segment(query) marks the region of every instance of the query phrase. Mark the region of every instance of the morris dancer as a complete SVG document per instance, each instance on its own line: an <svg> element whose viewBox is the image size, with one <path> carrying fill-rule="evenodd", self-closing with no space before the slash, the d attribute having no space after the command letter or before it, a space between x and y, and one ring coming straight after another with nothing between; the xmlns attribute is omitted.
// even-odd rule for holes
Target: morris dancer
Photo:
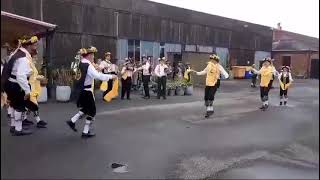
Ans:
<svg viewBox="0 0 320 180"><path fill-rule="evenodd" d="M217 91L218 85L218 80L221 74L227 79L229 76L227 72L224 69L219 63L220 58L217 55L213 54L215 55L210 55L209 61L207 66L206 67L203 71L199 72L193 71L198 75L205 75L206 73L206 83L204 101L205 101L206 111L205 118L209 118L214 112L213 107L213 103L216 91Z"/></svg>
<svg viewBox="0 0 320 180"><path fill-rule="evenodd" d="M288 66L283 66L282 68L282 72L280 73L278 77L280 85L280 106L282 105L286 105L287 103L288 97L287 95L289 86L290 86L293 81L290 71L290 67Z"/></svg>
<svg viewBox="0 0 320 180"><path fill-rule="evenodd" d="M16 50L10 57L7 65L4 70L1 78L4 85L5 91L8 96L8 100L10 101L10 105L14 110L14 120L11 124L10 133L11 131L13 135L18 136L28 135L33 132L22 129L22 122L26 111L27 105L30 100L31 89L28 81L30 76L32 75L32 69L29 62L33 60L31 56L36 51L38 39L35 35L30 38L24 37L20 42L21 47L16 49Z"/></svg>
<svg viewBox="0 0 320 180"><path fill-rule="evenodd" d="M276 73L275 69L271 66L271 59L269 58L265 58L262 63L263 63L261 68L258 72L256 69L252 68L252 69L256 74L260 74L261 75L260 90L260 97L262 102L262 106L259 108L264 111L268 108L269 105L268 100L269 99L268 96L270 88L270 82L272 79L272 78Z"/></svg>
<svg viewBox="0 0 320 180"><path fill-rule="evenodd" d="M116 79L117 77L116 75L104 74L98 72L93 65L94 61L94 54L98 50L94 47L87 48L89 49L83 48L79 50L80 54L82 57L81 61L79 65L79 69L81 74L79 82L80 83L81 91L77 103L78 108L81 110L75 115L70 120L66 122L71 129L76 132L77 130L75 126L76 121L80 119L85 115L87 116L84 128L82 134L82 138L89 138L95 136L95 134L89 130L95 118L96 113L96 109L94 96L93 92L94 84L94 79L98 79L102 81L106 81L110 79Z"/></svg>

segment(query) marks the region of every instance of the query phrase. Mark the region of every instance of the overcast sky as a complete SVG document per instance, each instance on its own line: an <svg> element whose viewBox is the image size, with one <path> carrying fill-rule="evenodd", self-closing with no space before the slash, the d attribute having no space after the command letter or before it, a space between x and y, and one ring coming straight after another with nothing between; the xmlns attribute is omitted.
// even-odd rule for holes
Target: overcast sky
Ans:
<svg viewBox="0 0 320 180"><path fill-rule="evenodd" d="M157 2L174 6L181 7L207 13L226 17L245 21L268 26L272 27L276 27L278 22L281 22L282 29L285 30L319 38L319 0L150 0Z"/></svg>

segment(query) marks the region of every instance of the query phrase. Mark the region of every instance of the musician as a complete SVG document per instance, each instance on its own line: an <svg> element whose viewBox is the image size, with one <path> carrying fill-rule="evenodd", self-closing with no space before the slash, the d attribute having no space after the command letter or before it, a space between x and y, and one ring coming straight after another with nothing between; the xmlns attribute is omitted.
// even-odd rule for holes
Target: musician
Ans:
<svg viewBox="0 0 320 180"><path fill-rule="evenodd" d="M130 94L132 83L132 77L135 69L132 61L130 57L129 59L126 59L125 63L123 65L121 72L121 78L122 86L121 95L121 99L123 100L125 95L127 95L127 100L131 100L130 98Z"/></svg>
<svg viewBox="0 0 320 180"><path fill-rule="evenodd" d="M84 128L82 134L81 138L90 138L95 136L95 135L90 128L95 118L96 113L96 109L93 89L94 85L94 79L98 79L102 81L106 81L110 79L115 79L118 77L115 75L99 73L95 68L93 64L94 62L94 53L98 52L94 46L89 48L84 48L80 49L79 53L81 54L82 58L79 67L81 76L80 77L79 83L81 91L77 103L77 107L80 108L79 112L73 116L70 120L66 122L71 129L76 132L77 130L75 125L76 121L80 119L85 116L87 116Z"/></svg>
<svg viewBox="0 0 320 180"><path fill-rule="evenodd" d="M150 58L147 59L143 58L143 65L140 67L136 69L139 70L137 71L142 70L142 78L144 90L145 94L143 98L148 99L150 99L149 86L150 79L151 73L151 69Z"/></svg>
<svg viewBox="0 0 320 180"><path fill-rule="evenodd" d="M207 118L211 116L214 112L213 107L213 102L215 98L215 94L219 86L218 81L221 73L225 78L228 78L229 76L227 72L224 69L219 63L220 59L217 55L213 54L214 55L210 55L208 64L204 70L200 72L193 71L198 75L206 75L206 83L204 100L205 100L206 111L205 118Z"/></svg>
<svg viewBox="0 0 320 180"><path fill-rule="evenodd" d="M111 61L111 54L110 52L106 52L105 55L105 60L100 62L99 68L103 70L101 71L105 74L111 74L116 75L118 70L117 71L117 66L113 63ZM103 97L109 92L112 90L113 84L113 79L109 79L108 81L108 85L107 90L103 93Z"/></svg>
<svg viewBox="0 0 320 180"><path fill-rule="evenodd" d="M156 67L154 72L158 79L157 81L158 87L158 92L157 97L159 100L162 95L163 99L166 99L166 83L168 70L168 66L164 63L166 63L166 60L164 56L163 58L159 58L159 62L160 62Z"/></svg>

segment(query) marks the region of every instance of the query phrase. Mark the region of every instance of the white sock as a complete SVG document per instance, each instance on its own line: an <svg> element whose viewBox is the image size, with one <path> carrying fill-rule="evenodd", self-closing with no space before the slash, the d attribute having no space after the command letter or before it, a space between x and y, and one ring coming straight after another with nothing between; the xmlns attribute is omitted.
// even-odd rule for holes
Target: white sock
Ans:
<svg viewBox="0 0 320 180"><path fill-rule="evenodd" d="M14 110L10 105L7 110L9 115L13 115L14 114Z"/></svg>
<svg viewBox="0 0 320 180"><path fill-rule="evenodd" d="M83 133L87 134L89 132L91 121L87 120L86 119L85 125L83 131Z"/></svg>
<svg viewBox="0 0 320 180"><path fill-rule="evenodd" d="M41 120L40 117L41 116L35 116L36 121L37 123Z"/></svg>
<svg viewBox="0 0 320 180"><path fill-rule="evenodd" d="M71 120L74 124L77 120L81 119L84 113L80 111L78 113L71 118Z"/></svg>
<svg viewBox="0 0 320 180"><path fill-rule="evenodd" d="M17 131L21 131L22 129L22 114L24 113L20 112L14 111L15 123L15 130Z"/></svg>
<svg viewBox="0 0 320 180"><path fill-rule="evenodd" d="M213 106L209 106L210 111L213 111Z"/></svg>
<svg viewBox="0 0 320 180"><path fill-rule="evenodd" d="M27 118L27 113L24 113L23 116L23 120L26 120Z"/></svg>
<svg viewBox="0 0 320 180"><path fill-rule="evenodd" d="M210 111L210 106L207 106L206 109L208 111Z"/></svg>

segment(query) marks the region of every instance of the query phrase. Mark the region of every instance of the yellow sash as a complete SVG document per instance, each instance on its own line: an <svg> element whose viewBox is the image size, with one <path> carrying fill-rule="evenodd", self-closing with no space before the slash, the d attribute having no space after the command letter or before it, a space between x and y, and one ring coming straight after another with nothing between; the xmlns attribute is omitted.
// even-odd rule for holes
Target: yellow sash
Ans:
<svg viewBox="0 0 320 180"><path fill-rule="evenodd" d="M41 93L41 88L40 81L36 79L39 77L38 72L33 62L32 63L32 58L30 57L31 58L27 58L29 59L29 63L32 70L32 73L30 77L29 78L29 82L31 86L30 99L30 101L34 103L34 104L38 104L37 99L37 97L39 97Z"/></svg>
<svg viewBox="0 0 320 180"><path fill-rule="evenodd" d="M108 103L109 102L114 98L118 96L119 81L120 80L116 79L113 81L113 85L111 91L109 91L104 97L104 101L105 99Z"/></svg>
<svg viewBox="0 0 320 180"><path fill-rule="evenodd" d="M101 85L100 86L100 90L102 91L106 91L108 88L108 82L106 81L102 81Z"/></svg>
<svg viewBox="0 0 320 180"><path fill-rule="evenodd" d="M220 72L217 64L215 64L211 62L209 62L207 66L207 71L206 82L206 86L213 86L215 85L217 81L217 77L219 76Z"/></svg>
<svg viewBox="0 0 320 180"><path fill-rule="evenodd" d="M273 69L270 65L269 67L265 68L266 67L262 67L260 71L261 73L261 79L260 86L263 87L268 87L269 83L272 78L273 72L272 73Z"/></svg>

